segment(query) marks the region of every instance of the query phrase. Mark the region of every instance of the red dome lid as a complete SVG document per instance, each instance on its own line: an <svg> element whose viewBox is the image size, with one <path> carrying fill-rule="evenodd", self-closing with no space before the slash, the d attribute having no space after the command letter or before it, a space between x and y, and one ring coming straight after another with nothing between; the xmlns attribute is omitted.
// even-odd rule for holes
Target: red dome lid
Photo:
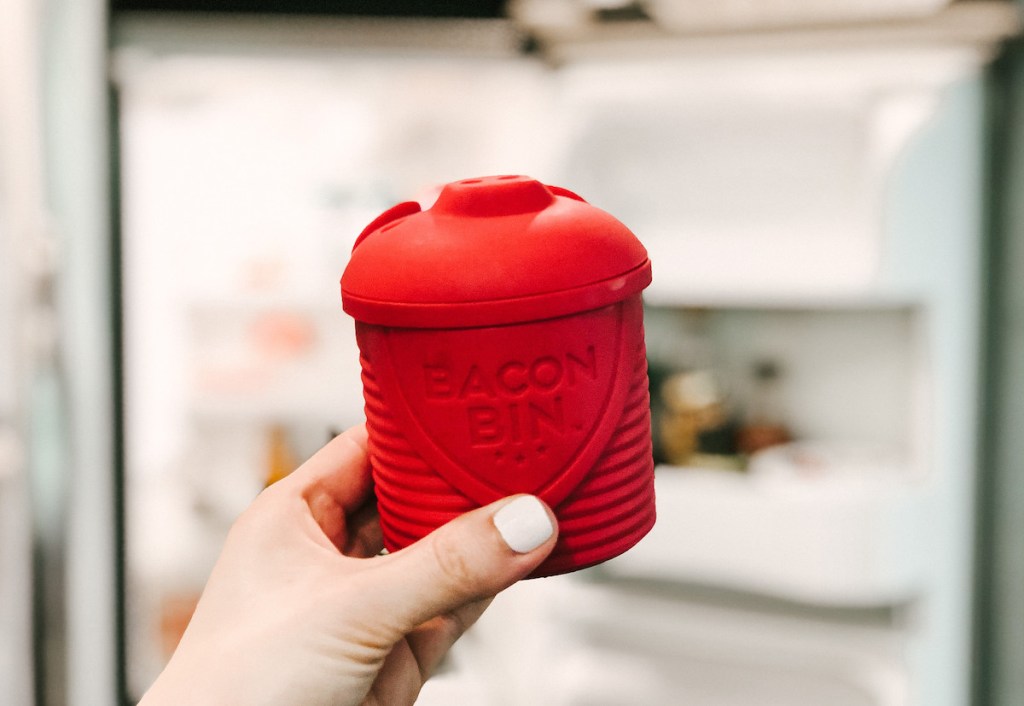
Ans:
<svg viewBox="0 0 1024 706"><path fill-rule="evenodd" d="M528 177L512 175L461 180L445 186L435 204L424 212L412 201L397 205L373 221L358 238L341 281L343 309L359 321L381 325L422 328L496 325L549 318L602 307L622 300L646 287L651 282L651 269L646 250L624 224L565 189L548 187Z"/></svg>

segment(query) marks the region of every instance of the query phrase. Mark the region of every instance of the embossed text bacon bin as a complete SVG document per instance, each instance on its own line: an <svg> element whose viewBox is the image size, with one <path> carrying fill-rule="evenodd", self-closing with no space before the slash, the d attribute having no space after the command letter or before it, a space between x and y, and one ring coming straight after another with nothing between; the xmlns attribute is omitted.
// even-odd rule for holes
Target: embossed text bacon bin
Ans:
<svg viewBox="0 0 1024 706"><path fill-rule="evenodd" d="M610 559L635 545L656 522L641 291L652 281L647 251L622 223L568 191L517 175L460 180L444 187L434 205L425 211L413 201L397 205L377 218L359 236L341 282L344 309L356 320L371 457L381 523L389 552L407 546L458 515L513 493L534 493L552 506L561 527L557 546L533 577L569 572Z"/></svg>

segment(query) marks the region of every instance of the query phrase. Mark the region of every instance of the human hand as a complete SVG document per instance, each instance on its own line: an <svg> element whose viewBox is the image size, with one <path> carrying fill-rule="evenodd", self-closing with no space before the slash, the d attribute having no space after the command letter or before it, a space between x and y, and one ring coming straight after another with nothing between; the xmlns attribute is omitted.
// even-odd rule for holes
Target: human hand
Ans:
<svg viewBox="0 0 1024 706"><path fill-rule="evenodd" d="M382 542L372 490L365 430L361 425L334 439L296 471L264 491L233 525L192 619L169 664L143 698L140 706L205 705L269 706L360 705L400 706L413 703L427 678L461 634L476 621L494 595L530 573L553 550L557 525L549 509L530 495L507 498L461 516L403 550L381 557Z"/></svg>

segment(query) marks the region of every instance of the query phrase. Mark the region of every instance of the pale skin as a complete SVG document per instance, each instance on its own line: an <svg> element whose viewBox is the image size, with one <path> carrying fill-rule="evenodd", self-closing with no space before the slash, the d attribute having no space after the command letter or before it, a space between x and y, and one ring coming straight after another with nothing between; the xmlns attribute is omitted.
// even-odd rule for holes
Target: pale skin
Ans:
<svg viewBox="0 0 1024 706"><path fill-rule="evenodd" d="M553 549L557 535L555 519L544 505L552 528L549 536L535 534L537 547L512 549L494 523L494 514L514 499L507 498L457 518L410 547L385 556L372 491L365 429L360 425L335 438L295 472L264 491L234 524L194 615L170 663L143 698L140 706L201 705L262 706L401 706L414 703L420 689L461 634L476 621L496 594L531 572Z"/></svg>

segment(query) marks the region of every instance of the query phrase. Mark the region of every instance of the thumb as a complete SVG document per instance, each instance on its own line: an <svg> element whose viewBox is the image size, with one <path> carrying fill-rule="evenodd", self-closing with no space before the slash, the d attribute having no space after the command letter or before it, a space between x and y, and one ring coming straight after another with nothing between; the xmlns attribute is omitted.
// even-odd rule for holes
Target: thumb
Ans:
<svg viewBox="0 0 1024 706"><path fill-rule="evenodd" d="M531 495L520 495L504 499L456 518L414 544L386 557L375 573L377 582L371 599L380 615L391 615L390 626L399 633L392 636L396 640L430 618L450 612L465 604L493 596L530 573L551 553L557 537L557 524L552 512L542 501Z"/></svg>

